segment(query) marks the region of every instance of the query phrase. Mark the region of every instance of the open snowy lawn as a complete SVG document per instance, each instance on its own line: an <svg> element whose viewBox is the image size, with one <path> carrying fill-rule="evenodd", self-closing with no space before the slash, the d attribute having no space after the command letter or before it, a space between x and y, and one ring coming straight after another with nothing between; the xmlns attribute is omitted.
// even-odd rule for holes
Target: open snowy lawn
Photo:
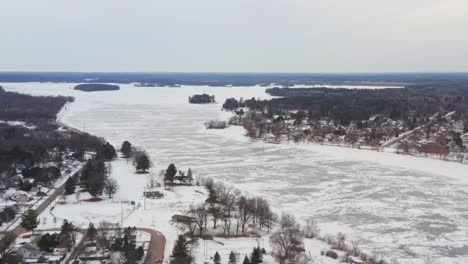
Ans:
<svg viewBox="0 0 468 264"><path fill-rule="evenodd" d="M61 119L71 125L107 139L118 147L125 139L147 150L155 164L154 173L172 163L185 170L190 166L196 175L208 176L234 184L241 189L268 198L276 209L291 212L303 218L313 216L321 225L322 230L333 234L340 230L346 232L350 240L359 238L363 240L362 246L370 251L384 251L389 258L397 257L410 263L432 254L436 263L468 263L468 185L467 166L455 163L404 156L388 153L318 145L274 144L251 142L242 136L242 129L230 128L224 131L206 131L202 125L208 120L227 117L221 110L221 103L228 97L256 97L269 98L264 87L211 87L147 88L122 85L120 91L87 93L71 90L72 84L28 83L18 84L2 84L6 89L33 94L61 94L74 96L76 100L61 113ZM170 227L167 216L183 207L185 195L175 192L173 198L182 202L151 201L148 205L150 210L139 209L127 217L124 223L154 227L164 232ZM137 200L145 181L129 173L116 176L129 184L121 189L118 199ZM79 209L82 205L72 206L89 218L101 213L104 217L118 217L121 208L119 204L104 202L106 212L93 206L87 211ZM218 104L202 105L188 104L188 96L203 92L215 95ZM174 237L175 231L170 231L167 237ZM76 219L87 219L80 215Z"/></svg>

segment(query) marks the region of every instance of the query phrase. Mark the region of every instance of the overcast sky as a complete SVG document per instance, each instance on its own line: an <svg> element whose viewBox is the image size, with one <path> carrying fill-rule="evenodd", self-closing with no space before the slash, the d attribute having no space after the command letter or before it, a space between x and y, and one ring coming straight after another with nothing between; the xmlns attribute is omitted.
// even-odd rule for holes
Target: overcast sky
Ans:
<svg viewBox="0 0 468 264"><path fill-rule="evenodd" d="M19 0L0 0L0 71L191 71L230 72L366 72L441 71L468 71L468 0L78 0L74 1L56 0L27 1Z"/></svg>

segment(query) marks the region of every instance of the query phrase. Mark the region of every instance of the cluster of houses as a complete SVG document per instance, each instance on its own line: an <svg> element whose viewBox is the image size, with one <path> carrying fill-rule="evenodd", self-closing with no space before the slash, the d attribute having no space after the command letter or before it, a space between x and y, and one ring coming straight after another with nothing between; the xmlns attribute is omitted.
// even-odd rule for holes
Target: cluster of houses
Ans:
<svg viewBox="0 0 468 264"><path fill-rule="evenodd" d="M59 247L55 248L50 252L41 251L37 246L37 241L41 236L36 236L32 238L30 243L23 242L23 243L16 245L10 250L10 254L18 256L22 261L22 263L33 264L40 264L44 263L51 264L61 263L65 259L68 252L65 247Z"/></svg>
<svg viewBox="0 0 468 264"><path fill-rule="evenodd" d="M271 143L277 143L283 140L306 141L315 143L379 149L386 147L391 147L405 153L419 155L428 155L440 158L455 156L459 160L464 158L468 144L468 133L465 133L465 125L462 117L454 111L444 115L437 113L427 117L416 117L406 120L395 120L380 114L370 116L367 120L357 121L352 121L346 126L342 125L327 117L317 120L312 120L304 116L300 118L293 118L297 113L291 112L289 116L274 116L268 119L263 112L250 112L242 117L237 115L231 119L229 123L235 125L243 125L246 129L249 136L253 138L259 138Z"/></svg>

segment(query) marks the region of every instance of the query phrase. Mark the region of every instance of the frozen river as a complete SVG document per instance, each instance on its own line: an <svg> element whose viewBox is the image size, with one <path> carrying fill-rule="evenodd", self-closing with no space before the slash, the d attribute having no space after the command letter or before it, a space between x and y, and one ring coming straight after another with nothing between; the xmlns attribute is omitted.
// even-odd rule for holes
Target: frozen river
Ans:
<svg viewBox="0 0 468 264"><path fill-rule="evenodd" d="M266 197L276 209L291 212L300 217L314 216L325 232L343 231L352 239L363 239L362 246L368 249L386 253L387 258L398 257L409 260L431 255L442 263L468 263L468 181L462 177L467 176L468 167L455 163L400 156L393 154L326 146L285 144L280 145L251 142L242 135L242 129L236 128L219 131L207 131L203 125L204 121L228 116L220 110L222 104L202 105L188 105L188 96L203 92L215 95L218 103L229 97L269 97L261 87L227 87L139 88L124 84L120 91L87 93L71 90L72 84L30 84L3 84L5 89L34 94L52 94L73 95L77 100L62 113L62 121L96 135L104 137L118 147L125 139L148 151L155 165L154 171L165 168L172 162L184 169L191 167L195 174L227 181L248 192Z"/></svg>

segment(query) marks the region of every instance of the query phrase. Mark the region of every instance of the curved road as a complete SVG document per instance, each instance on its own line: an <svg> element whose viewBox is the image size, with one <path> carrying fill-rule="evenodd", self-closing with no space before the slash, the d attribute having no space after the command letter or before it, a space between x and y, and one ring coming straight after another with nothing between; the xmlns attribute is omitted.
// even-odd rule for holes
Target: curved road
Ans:
<svg viewBox="0 0 468 264"><path fill-rule="evenodd" d="M147 264L159 264L163 262L164 256L165 244L166 240L164 236L158 231L151 229L147 228L143 228L137 227L137 230L149 233L151 236L149 247L148 246L145 262ZM84 248L84 244L87 236L84 236L83 238L65 263L66 264L71 263L78 258L79 254L81 253ZM87 229L79 229L82 234L86 235ZM47 231L46 229L42 231Z"/></svg>

